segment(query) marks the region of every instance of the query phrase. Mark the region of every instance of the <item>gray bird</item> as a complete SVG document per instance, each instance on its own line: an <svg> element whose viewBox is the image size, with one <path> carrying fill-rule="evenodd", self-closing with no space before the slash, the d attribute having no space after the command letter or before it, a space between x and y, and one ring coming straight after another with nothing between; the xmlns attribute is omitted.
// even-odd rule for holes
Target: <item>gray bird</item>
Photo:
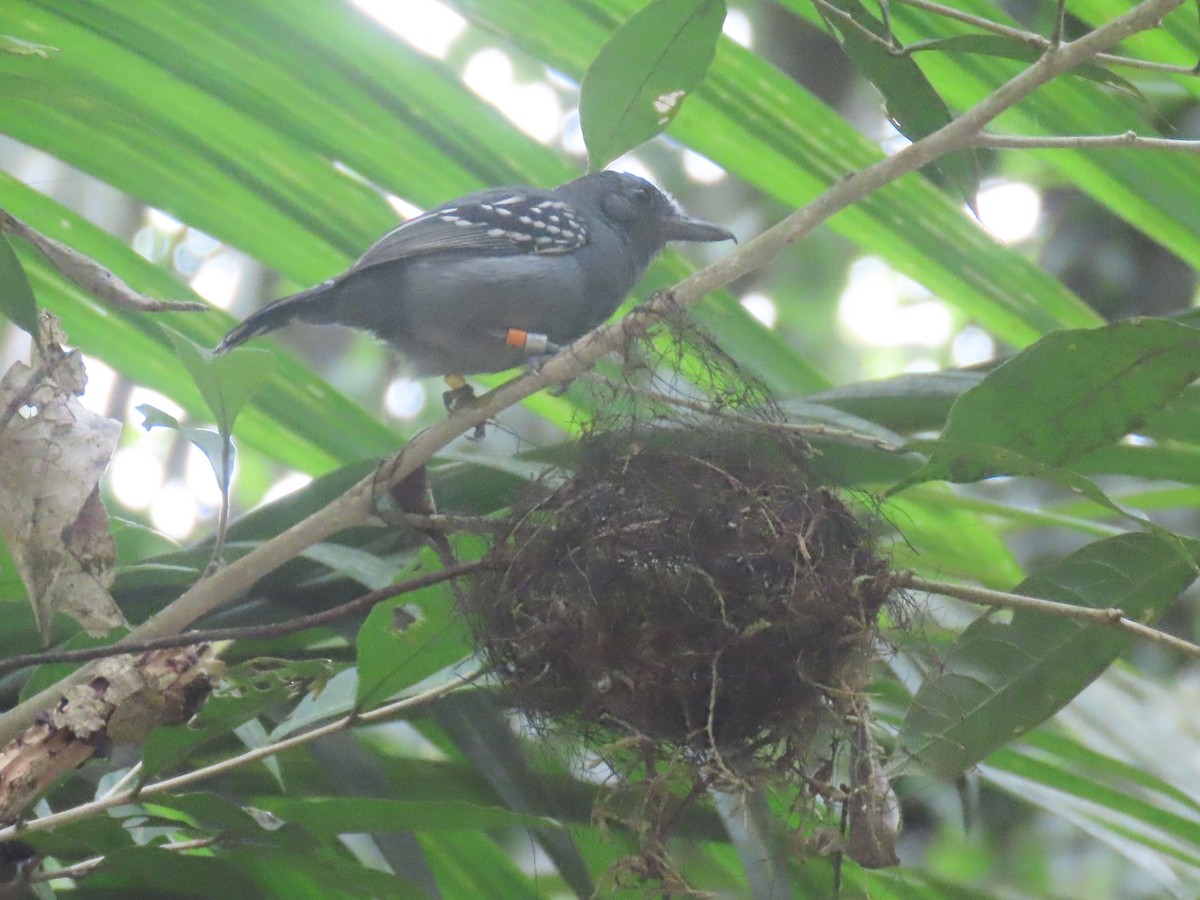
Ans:
<svg viewBox="0 0 1200 900"><path fill-rule="evenodd" d="M349 270L314 287L268 304L229 332L216 350L222 352L294 321L345 325L369 330L398 349L408 359L416 375L444 375L453 388L462 388L464 375L504 370L558 349L607 319L641 278L650 262L669 241L720 241L734 238L726 229L687 217L672 199L644 179L628 174L600 171L549 190L525 186L488 189L454 200L397 226L372 246Z"/></svg>

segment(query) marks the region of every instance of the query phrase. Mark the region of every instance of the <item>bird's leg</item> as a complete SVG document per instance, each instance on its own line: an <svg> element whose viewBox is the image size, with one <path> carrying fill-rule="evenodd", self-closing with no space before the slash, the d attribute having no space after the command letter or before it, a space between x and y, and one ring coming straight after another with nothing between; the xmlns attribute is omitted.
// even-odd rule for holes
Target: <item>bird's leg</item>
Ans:
<svg viewBox="0 0 1200 900"><path fill-rule="evenodd" d="M469 404L477 398L473 388L462 375L451 374L443 377L450 390L443 393L443 401L448 412L453 412L465 404Z"/></svg>
<svg viewBox="0 0 1200 900"><path fill-rule="evenodd" d="M473 388L462 375L452 374L443 377L450 390L443 393L443 401L448 413L453 413L458 409L470 406L475 402L476 396ZM484 423L479 423L475 427L471 436L471 440L481 440L485 434L485 428Z"/></svg>

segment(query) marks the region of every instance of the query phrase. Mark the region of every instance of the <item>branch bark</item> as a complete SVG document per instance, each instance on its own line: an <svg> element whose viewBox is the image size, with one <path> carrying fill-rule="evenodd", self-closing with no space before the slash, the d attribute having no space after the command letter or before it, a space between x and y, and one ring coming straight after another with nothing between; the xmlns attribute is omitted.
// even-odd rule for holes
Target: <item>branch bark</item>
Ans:
<svg viewBox="0 0 1200 900"><path fill-rule="evenodd" d="M1121 609L1080 606L973 586L925 579L909 572L898 577L897 585L943 595L990 607L1031 611L1087 623L1111 626L1200 660L1200 646L1126 617Z"/></svg>
<svg viewBox="0 0 1200 900"><path fill-rule="evenodd" d="M1140 136L1131 130L1120 134L1104 135L1056 136L1025 136L981 134L974 143L975 147L995 149L1121 149L1162 150L1200 155L1200 140L1190 140Z"/></svg>

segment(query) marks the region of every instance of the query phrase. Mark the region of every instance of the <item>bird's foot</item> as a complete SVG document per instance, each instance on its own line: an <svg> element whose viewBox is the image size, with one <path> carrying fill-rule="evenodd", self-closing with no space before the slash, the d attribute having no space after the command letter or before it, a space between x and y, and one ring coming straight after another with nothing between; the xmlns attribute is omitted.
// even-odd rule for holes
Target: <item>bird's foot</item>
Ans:
<svg viewBox="0 0 1200 900"><path fill-rule="evenodd" d="M448 413L452 414L458 410L471 407L476 403L477 398L472 386L461 375L449 375L444 378L450 389L443 393L443 402ZM470 440L481 440L485 435L485 425L481 422L475 426L470 436Z"/></svg>
<svg viewBox="0 0 1200 900"><path fill-rule="evenodd" d="M526 361L527 368L534 372L538 372L551 359L563 349L557 345L547 343L547 350L539 355L529 356ZM564 395L573 383L573 379L550 386L547 390L550 395L556 397Z"/></svg>

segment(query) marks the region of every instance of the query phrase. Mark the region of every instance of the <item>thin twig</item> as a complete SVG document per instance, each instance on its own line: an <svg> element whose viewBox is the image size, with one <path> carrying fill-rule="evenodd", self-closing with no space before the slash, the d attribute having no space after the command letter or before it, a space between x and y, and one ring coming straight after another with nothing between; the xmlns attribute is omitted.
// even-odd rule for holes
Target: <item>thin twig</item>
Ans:
<svg viewBox="0 0 1200 900"><path fill-rule="evenodd" d="M812 0L828 23L830 17L840 20L847 27L853 29L866 39L880 46L889 52L898 55L903 55L906 51L866 27L851 15L826 0Z"/></svg>
<svg viewBox="0 0 1200 900"><path fill-rule="evenodd" d="M1121 134L1109 135L1062 136L1045 137L981 134L974 143L976 147L996 149L1122 149L1166 150L1200 155L1200 140L1187 140L1139 136L1132 130Z"/></svg>
<svg viewBox="0 0 1200 900"><path fill-rule="evenodd" d="M205 629L133 643L120 643L104 646L19 655L0 660L0 675L22 668L35 665L86 661L125 654L233 640L270 640L327 624L342 617L366 610L387 599L450 580L483 567L484 562L480 560L458 564L430 574L409 579L363 595L327 610L282 622L260 625Z"/></svg>
<svg viewBox="0 0 1200 900"><path fill-rule="evenodd" d="M142 761L138 761L116 782L102 795L102 798L122 792L137 780L143 769L143 765Z"/></svg>
<svg viewBox="0 0 1200 900"><path fill-rule="evenodd" d="M226 425L222 423L219 433L221 444L221 455L219 469L217 473L221 497L214 537L212 554L204 576L210 575L224 564L224 553L228 530L231 501L230 489L232 474L232 460L233 452L232 436L228 431Z"/></svg>
<svg viewBox="0 0 1200 900"><path fill-rule="evenodd" d="M509 526L502 520L485 516L435 513L431 514L413 513L398 513L390 512L389 517L389 524L393 522L401 522L417 530L428 531L451 532L486 535L502 532Z"/></svg>
<svg viewBox="0 0 1200 900"><path fill-rule="evenodd" d="M719 261L690 276L617 321L592 330L534 371L527 372L484 394L411 439L385 466L387 484L398 484L451 441L539 390L571 381L607 355L629 344L668 316L699 301L704 296L764 266L827 219L893 181L973 142L985 125L1038 88L1135 34L1152 27L1187 0L1144 0L1128 12L1036 61L944 127L834 184L820 196ZM334 501L188 589L180 597L132 631L125 640L131 643L177 634L193 622L230 602L262 577L335 532L372 520L379 479L372 473ZM38 714L58 702L66 690L90 677L90 668L85 666L0 716L0 746L12 740L33 724Z"/></svg>
<svg viewBox="0 0 1200 900"><path fill-rule="evenodd" d="M1065 32L1066 12L1066 0L1057 0L1052 30L1049 41L1049 46L1054 47L1058 47L1063 41Z"/></svg>
<svg viewBox="0 0 1200 900"><path fill-rule="evenodd" d="M48 831L60 826L88 818L111 808L135 802L142 798L172 791L311 742L319 738L342 731L354 726L387 720L399 714L435 701L477 680L485 671L481 669L422 693L398 700L364 713L353 713L307 731L189 772L138 787L108 794L101 798L31 820L0 828L0 842L28 833Z"/></svg>
<svg viewBox="0 0 1200 900"><path fill-rule="evenodd" d="M993 590L985 588L926 579L905 572L899 579L898 585L953 597L970 602L991 607L1031 611L1087 623L1114 627L1195 658L1200 658L1200 646L1126 617L1121 609L1080 606Z"/></svg>
<svg viewBox="0 0 1200 900"><path fill-rule="evenodd" d="M185 312L208 312L211 308L208 304L200 302L158 300L134 290L113 272L71 247L40 233L3 210L0 210L0 230L19 237L34 246L52 267L66 278L103 303L114 308L138 312L180 311Z"/></svg>
<svg viewBox="0 0 1200 900"><path fill-rule="evenodd" d="M105 860L105 856L96 856L55 870L38 872L29 879L30 883L46 882L65 878L78 879L85 877L93 873ZM206 848L216 843L218 839L214 837L208 837L183 841L169 842L157 845L157 849L172 851L183 851Z"/></svg>
<svg viewBox="0 0 1200 900"><path fill-rule="evenodd" d="M988 32L1017 40L1044 51L1051 43L1041 35L987 19L929 0L894 0L900 3L937 15L956 20ZM1200 66L1186 66L1156 62L1107 53L1096 53L1093 60L1100 63L1177 75L1194 76L1200 75ZM917 45L911 45L906 49L911 52Z"/></svg>

